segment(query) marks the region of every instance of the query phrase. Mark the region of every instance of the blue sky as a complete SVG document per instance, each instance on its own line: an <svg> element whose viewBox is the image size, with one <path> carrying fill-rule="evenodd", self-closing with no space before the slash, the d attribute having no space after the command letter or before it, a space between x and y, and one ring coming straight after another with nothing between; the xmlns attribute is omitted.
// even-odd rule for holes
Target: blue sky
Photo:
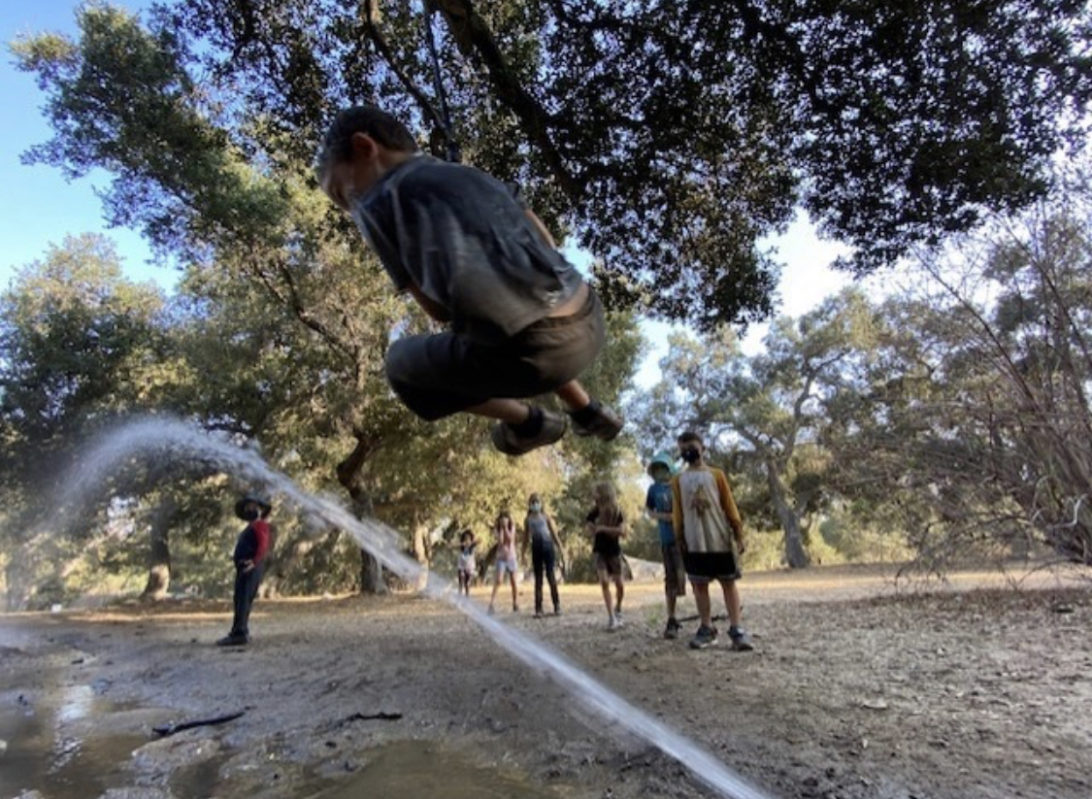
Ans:
<svg viewBox="0 0 1092 799"><path fill-rule="evenodd" d="M0 5L0 35L4 43L4 58L0 74L0 105L8 122L0 128L0 183L5 189L0 195L0 239L4 244L0 260L0 287L6 287L17 269L40 258L51 244L60 243L66 235L95 231L108 233L125 259L127 273L138 280L152 279L166 287L173 285L176 274L168 268L149 266L150 250L138 234L127 230L106 228L95 186L104 187L108 182L102 174L69 182L54 167L22 165L20 155L30 146L47 140L51 132L40 110L45 100L30 75L17 71L9 46L17 36L46 31L75 34L75 0L9 0ZM137 9L147 3L115 0L115 5Z"/></svg>
<svg viewBox="0 0 1092 799"><path fill-rule="evenodd" d="M17 71L7 47L17 36L45 31L75 34L75 0L10 0L0 4L0 34L5 44L5 57L0 73L0 104L9 123L0 127L0 184L6 188L0 196L0 239L5 243L0 260L0 289L7 286L16 270L42 257L50 245L60 243L66 235L87 232L104 232L114 241L123 258L127 275L136 280L153 280L169 291L178 274L169 267L152 265L150 250L137 232L107 228L96 189L109 185L106 175L98 173L68 183L55 167L22 165L19 157L29 146L46 141L51 133L41 111L45 99L29 75ZM848 282L845 276L825 268L841 250L837 244L817 239L810 225L802 218L791 226L789 233L771 242L786 265L781 280L781 313L799 315ZM645 330L654 345L638 379L642 384L654 381L657 371L656 362L665 350L667 325L648 322ZM758 350L765 326L753 326L744 345L748 351ZM150 0L113 0L114 4L135 10L147 6ZM586 260L587 255L576 254L574 260Z"/></svg>

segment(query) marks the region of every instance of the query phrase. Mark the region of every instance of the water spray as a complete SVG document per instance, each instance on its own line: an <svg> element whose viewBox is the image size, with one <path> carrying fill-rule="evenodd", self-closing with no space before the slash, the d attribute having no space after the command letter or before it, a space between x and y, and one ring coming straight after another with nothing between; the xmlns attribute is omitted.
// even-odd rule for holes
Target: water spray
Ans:
<svg viewBox="0 0 1092 799"><path fill-rule="evenodd" d="M700 781L727 799L769 799L709 752L643 710L637 708L552 647L522 631L499 622L475 604L460 596L451 582L426 571L404 553L401 539L393 529L373 519L358 519L332 498L306 493L288 477L270 467L256 452L235 446L177 420L161 417L147 417L133 420L96 440L81 459L78 473L66 480L62 501L74 504L94 490L104 478L126 461L160 451L210 463L285 496L300 509L347 533L382 565L412 584L423 582L424 594L451 604L489 634L498 644L537 672L549 677L580 699L578 706L588 707L677 760Z"/></svg>

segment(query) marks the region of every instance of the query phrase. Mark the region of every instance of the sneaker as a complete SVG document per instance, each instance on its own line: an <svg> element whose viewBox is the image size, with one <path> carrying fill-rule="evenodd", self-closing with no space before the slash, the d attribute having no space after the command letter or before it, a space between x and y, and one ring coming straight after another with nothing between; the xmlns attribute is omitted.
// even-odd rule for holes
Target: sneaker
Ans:
<svg viewBox="0 0 1092 799"><path fill-rule="evenodd" d="M690 648L695 649L703 649L715 644L719 635L715 627L707 627L703 625L699 627L696 633L689 643Z"/></svg>
<svg viewBox="0 0 1092 799"><path fill-rule="evenodd" d="M754 648L749 635L742 627L731 627L729 633L732 643L732 649L735 651L752 651Z"/></svg>
<svg viewBox="0 0 1092 799"><path fill-rule="evenodd" d="M533 614L533 618L537 619L541 619L544 615L541 609L536 609Z"/></svg>
<svg viewBox="0 0 1092 799"><path fill-rule="evenodd" d="M617 607L614 612L614 616L621 624L623 617L622 608Z"/></svg>
<svg viewBox="0 0 1092 799"><path fill-rule="evenodd" d="M553 615L556 617L563 615L560 606L555 606L553 611Z"/></svg>
<svg viewBox="0 0 1092 799"><path fill-rule="evenodd" d="M624 424L623 419L610 409L603 406L596 400L592 400L590 405L579 411L569 411L568 415L573 421L573 431L575 435L583 437L593 436L605 441L611 441L618 435ZM576 415L581 416L590 409L595 415L582 422L576 422Z"/></svg>
<svg viewBox="0 0 1092 799"><path fill-rule="evenodd" d="M607 631L614 631L620 629L623 625L622 620L616 616L612 615L608 623Z"/></svg>
<svg viewBox="0 0 1092 799"><path fill-rule="evenodd" d="M676 639L681 628L681 626L677 620L673 617L667 621L663 635L664 639L672 640Z"/></svg>
<svg viewBox="0 0 1092 799"><path fill-rule="evenodd" d="M249 640L249 636L242 633L231 633L215 642L217 646L244 646L248 644Z"/></svg>
<svg viewBox="0 0 1092 799"><path fill-rule="evenodd" d="M541 429L536 435L524 437L518 434L510 424L502 422L494 425L491 431L492 440L496 449L506 454L516 456L522 455L537 448L555 443L563 437L569 424L565 416L548 410L543 410L543 423Z"/></svg>

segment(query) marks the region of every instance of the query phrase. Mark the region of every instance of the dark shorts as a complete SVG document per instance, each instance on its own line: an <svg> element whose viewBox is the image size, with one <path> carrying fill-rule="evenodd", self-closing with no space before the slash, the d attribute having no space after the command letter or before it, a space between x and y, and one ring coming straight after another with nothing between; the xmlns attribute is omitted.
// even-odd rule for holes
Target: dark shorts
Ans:
<svg viewBox="0 0 1092 799"><path fill-rule="evenodd" d="M408 336L392 343L386 355L386 373L391 386L407 407L422 419L434 421L495 398L525 398L547 393L576 378L593 362L605 342L605 325L602 306L589 286L588 300L580 311L569 316L544 318L501 344L484 343L466 335L450 332L433 335Z"/></svg>
<svg viewBox="0 0 1092 799"><path fill-rule="evenodd" d="M686 574L682 556L676 543L662 545L661 549L664 567L665 590L679 597L686 595Z"/></svg>
<svg viewBox="0 0 1092 799"><path fill-rule="evenodd" d="M599 553L595 553L595 565L597 574L601 578L605 575L612 577L621 577L622 573L622 561L620 555L604 555Z"/></svg>
<svg viewBox="0 0 1092 799"><path fill-rule="evenodd" d="M713 580L728 581L739 579L741 575L734 552L692 553L687 552L683 557L686 573L690 581L697 585L707 584Z"/></svg>

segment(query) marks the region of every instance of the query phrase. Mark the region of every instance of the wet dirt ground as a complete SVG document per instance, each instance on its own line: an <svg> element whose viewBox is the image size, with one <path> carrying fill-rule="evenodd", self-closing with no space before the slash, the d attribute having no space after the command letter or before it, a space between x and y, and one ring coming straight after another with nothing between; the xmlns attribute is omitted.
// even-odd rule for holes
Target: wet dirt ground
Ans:
<svg viewBox="0 0 1092 799"><path fill-rule="evenodd" d="M618 798L715 797L688 769L651 746L603 723L557 686L511 658L466 618L443 603L406 596L259 602L252 620L253 643L244 650L213 646L230 622L227 603L180 601L86 612L0 615L0 797L145 799L419 797ZM1092 795L1092 581L1077 570L1011 576L961 571L945 584L893 584L889 568L823 567L800 573L750 574L741 584L747 625L755 635L755 653L733 653L724 646L696 652L661 635L665 619L660 585L649 583L627 585L625 627L609 633L597 586L562 586L563 616L532 619L530 583L521 587L521 613L499 612L498 618L535 634L637 705L704 746L772 797L939 799L1031 797L1085 799ZM159 737L153 726L240 712L234 720ZM474 596L484 603L489 590L478 586ZM679 615L694 613L689 597Z"/></svg>

